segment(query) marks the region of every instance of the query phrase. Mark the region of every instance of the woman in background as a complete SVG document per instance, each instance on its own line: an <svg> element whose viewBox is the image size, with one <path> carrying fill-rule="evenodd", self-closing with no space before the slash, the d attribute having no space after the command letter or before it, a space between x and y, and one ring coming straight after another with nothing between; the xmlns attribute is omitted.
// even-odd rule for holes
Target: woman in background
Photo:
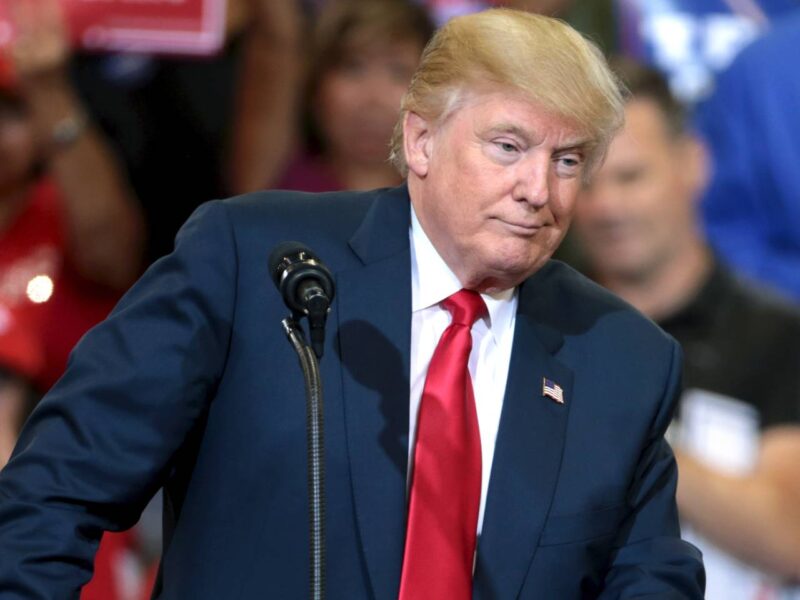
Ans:
<svg viewBox="0 0 800 600"><path fill-rule="evenodd" d="M326 3L316 19L304 83L287 62L285 69L252 74L246 81L250 89L243 93L237 116L238 126L234 137L233 170L238 189L244 191L266 187L312 191L347 189L368 189L400 184L401 178L387 161L390 137L399 112L400 102L423 50L434 28L426 10L414 2L403 0L343 0ZM294 100L286 98L286 89L294 89ZM276 103L275 92L286 100Z"/></svg>

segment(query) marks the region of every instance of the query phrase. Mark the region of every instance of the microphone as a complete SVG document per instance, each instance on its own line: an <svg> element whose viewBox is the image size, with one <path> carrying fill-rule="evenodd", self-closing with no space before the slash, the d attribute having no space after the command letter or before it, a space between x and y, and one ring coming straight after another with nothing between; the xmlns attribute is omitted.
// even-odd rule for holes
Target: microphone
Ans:
<svg viewBox="0 0 800 600"><path fill-rule="evenodd" d="M270 274L285 303L296 319L306 314L309 319L309 330L312 347L318 359L322 357L324 348L325 323L335 292L332 274L311 249L301 243L294 241L287 241L277 245L270 254L268 262Z"/></svg>
<svg viewBox="0 0 800 600"><path fill-rule="evenodd" d="M311 598L320 599L325 598L326 553L325 496L324 425L322 385L319 363L324 350L325 323L334 295L333 277L328 269L307 246L295 241L279 243L272 251L268 260L269 272L285 303L292 312L291 316L281 320L284 330L299 359L306 389L306 433L308 457L307 469L309 520L310 584ZM298 321L304 314L308 316L311 349L306 342Z"/></svg>

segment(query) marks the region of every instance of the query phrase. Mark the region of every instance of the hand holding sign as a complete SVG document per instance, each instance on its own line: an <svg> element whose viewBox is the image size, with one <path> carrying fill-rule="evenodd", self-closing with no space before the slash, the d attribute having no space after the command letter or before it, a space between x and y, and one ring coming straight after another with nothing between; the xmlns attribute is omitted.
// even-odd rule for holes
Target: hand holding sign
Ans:
<svg viewBox="0 0 800 600"><path fill-rule="evenodd" d="M62 71L69 55L69 45L63 11L59 0L5 0L14 32L7 47L16 75L21 83L59 73Z"/></svg>

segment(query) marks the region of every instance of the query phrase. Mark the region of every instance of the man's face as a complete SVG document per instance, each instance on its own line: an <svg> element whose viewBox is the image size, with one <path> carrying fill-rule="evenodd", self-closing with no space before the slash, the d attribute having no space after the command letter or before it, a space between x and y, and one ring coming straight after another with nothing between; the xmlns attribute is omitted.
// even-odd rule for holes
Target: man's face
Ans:
<svg viewBox="0 0 800 600"><path fill-rule="evenodd" d="M672 135L669 131L663 114L655 102L648 99L634 99L627 104L625 111L626 124L622 132L613 140L604 163L580 195L575 214L575 229L593 271L599 279L618 278L629 280L644 279L676 255L695 230L694 202L700 186L697 144L691 138Z"/></svg>
<svg viewBox="0 0 800 600"><path fill-rule="evenodd" d="M470 93L461 107L440 123L431 123L412 113L407 116L404 131L412 202L421 224L437 250L465 287L484 291L510 288L518 284L544 264L561 241L569 225L585 162L585 137L565 118L547 112L518 92L497 88L481 93Z"/></svg>

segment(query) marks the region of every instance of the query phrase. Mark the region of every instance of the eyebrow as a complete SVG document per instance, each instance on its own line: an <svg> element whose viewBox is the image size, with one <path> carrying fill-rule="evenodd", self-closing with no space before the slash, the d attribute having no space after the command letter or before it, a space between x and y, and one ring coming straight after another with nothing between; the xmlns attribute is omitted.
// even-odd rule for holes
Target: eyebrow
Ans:
<svg viewBox="0 0 800 600"><path fill-rule="evenodd" d="M529 144L532 142L531 137L526 130L517 125L510 123L500 123L490 128L489 132L492 134L501 133L505 133L515 135ZM554 153L560 153L572 150L584 150L590 145L591 139L582 137L574 140L568 140L565 144L554 149Z"/></svg>
<svg viewBox="0 0 800 600"><path fill-rule="evenodd" d="M504 133L516 135L526 141L530 142L530 137L526 130L516 125L509 123L500 123L490 128L489 132L493 134L498 133Z"/></svg>
<svg viewBox="0 0 800 600"><path fill-rule="evenodd" d="M555 149L555 153L560 153L568 151L582 150L584 151L588 149L591 144L591 140L588 138L581 138L574 141L570 141L566 143L566 144Z"/></svg>

